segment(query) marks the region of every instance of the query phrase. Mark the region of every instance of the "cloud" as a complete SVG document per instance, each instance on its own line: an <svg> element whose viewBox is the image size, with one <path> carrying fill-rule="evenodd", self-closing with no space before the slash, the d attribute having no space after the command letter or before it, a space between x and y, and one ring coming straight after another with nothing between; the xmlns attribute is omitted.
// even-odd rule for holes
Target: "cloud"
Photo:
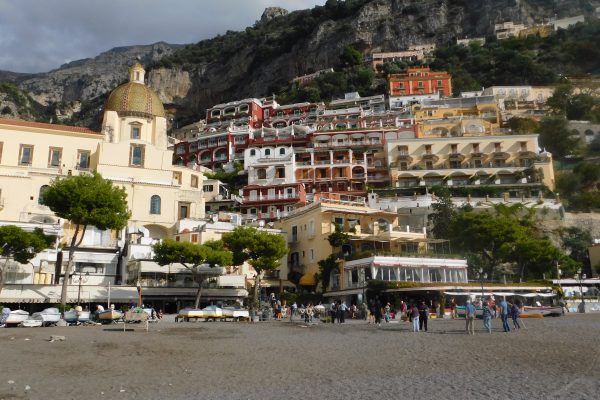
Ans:
<svg viewBox="0 0 600 400"><path fill-rule="evenodd" d="M241 30L258 20L266 6L277 6L292 10L311 8L317 4L324 4L324 0L122 0L0 0L0 70L19 72L44 72L58 67L67 62L95 56L114 47L147 44L163 41L170 43L193 43L230 30Z"/></svg>

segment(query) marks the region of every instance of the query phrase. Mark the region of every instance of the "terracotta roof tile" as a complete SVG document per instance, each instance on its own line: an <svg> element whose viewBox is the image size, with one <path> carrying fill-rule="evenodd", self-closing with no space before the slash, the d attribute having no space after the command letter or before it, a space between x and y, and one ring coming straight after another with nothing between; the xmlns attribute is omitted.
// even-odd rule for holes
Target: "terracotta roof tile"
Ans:
<svg viewBox="0 0 600 400"><path fill-rule="evenodd" d="M100 135L102 132L95 131L87 128L74 126L63 125L44 123L26 121L22 120L12 119L8 119L0 118L0 125L9 125L25 127L38 128L72 132L81 133Z"/></svg>

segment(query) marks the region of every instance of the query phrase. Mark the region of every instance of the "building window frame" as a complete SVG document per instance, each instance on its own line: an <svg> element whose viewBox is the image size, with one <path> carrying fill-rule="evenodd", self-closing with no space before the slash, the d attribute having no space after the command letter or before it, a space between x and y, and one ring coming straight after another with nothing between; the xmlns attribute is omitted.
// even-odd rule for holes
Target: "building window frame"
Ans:
<svg viewBox="0 0 600 400"><path fill-rule="evenodd" d="M76 169L81 170L88 170L90 167L90 163L91 151L85 150L78 150L77 155L77 162ZM85 163L81 162L85 159ZM81 157L85 156L85 158Z"/></svg>
<svg viewBox="0 0 600 400"><path fill-rule="evenodd" d="M160 215L161 213L161 197L158 195L152 195L150 199L150 214L155 215Z"/></svg>
<svg viewBox="0 0 600 400"><path fill-rule="evenodd" d="M129 155L129 167L144 168L145 150L145 146L138 144L131 144ZM140 152L137 154L135 153Z"/></svg>
<svg viewBox="0 0 600 400"><path fill-rule="evenodd" d="M32 164L34 152L34 145L25 144L21 144L20 146L19 159L19 165L22 165L31 166ZM27 155L27 159L24 158L26 153Z"/></svg>
<svg viewBox="0 0 600 400"><path fill-rule="evenodd" d="M64 150L60 147L51 147L49 148L48 159L48 168L58 168L61 166L62 158L62 150Z"/></svg>
<svg viewBox="0 0 600 400"><path fill-rule="evenodd" d="M130 124L130 139L135 140L140 140L141 138L141 132L142 124L135 122Z"/></svg>

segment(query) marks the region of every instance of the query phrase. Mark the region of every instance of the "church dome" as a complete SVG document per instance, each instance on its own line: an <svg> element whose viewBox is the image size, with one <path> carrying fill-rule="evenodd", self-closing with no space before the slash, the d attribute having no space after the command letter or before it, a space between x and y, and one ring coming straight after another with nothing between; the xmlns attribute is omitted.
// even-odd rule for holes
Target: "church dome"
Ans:
<svg viewBox="0 0 600 400"><path fill-rule="evenodd" d="M144 69L139 63L135 63L129 70L130 81L119 86L112 91L105 104L105 110L115 111L122 115L140 115L146 117L165 117L165 113L163 105L158 96L155 92L144 84Z"/></svg>

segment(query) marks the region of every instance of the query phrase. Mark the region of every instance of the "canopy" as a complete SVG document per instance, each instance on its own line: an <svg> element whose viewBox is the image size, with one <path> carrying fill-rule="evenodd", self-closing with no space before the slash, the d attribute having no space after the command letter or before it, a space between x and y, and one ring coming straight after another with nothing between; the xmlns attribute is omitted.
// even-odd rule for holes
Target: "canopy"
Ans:
<svg viewBox="0 0 600 400"><path fill-rule="evenodd" d="M304 286L315 286L317 283L314 274L306 273L301 277L299 281L299 285Z"/></svg>

